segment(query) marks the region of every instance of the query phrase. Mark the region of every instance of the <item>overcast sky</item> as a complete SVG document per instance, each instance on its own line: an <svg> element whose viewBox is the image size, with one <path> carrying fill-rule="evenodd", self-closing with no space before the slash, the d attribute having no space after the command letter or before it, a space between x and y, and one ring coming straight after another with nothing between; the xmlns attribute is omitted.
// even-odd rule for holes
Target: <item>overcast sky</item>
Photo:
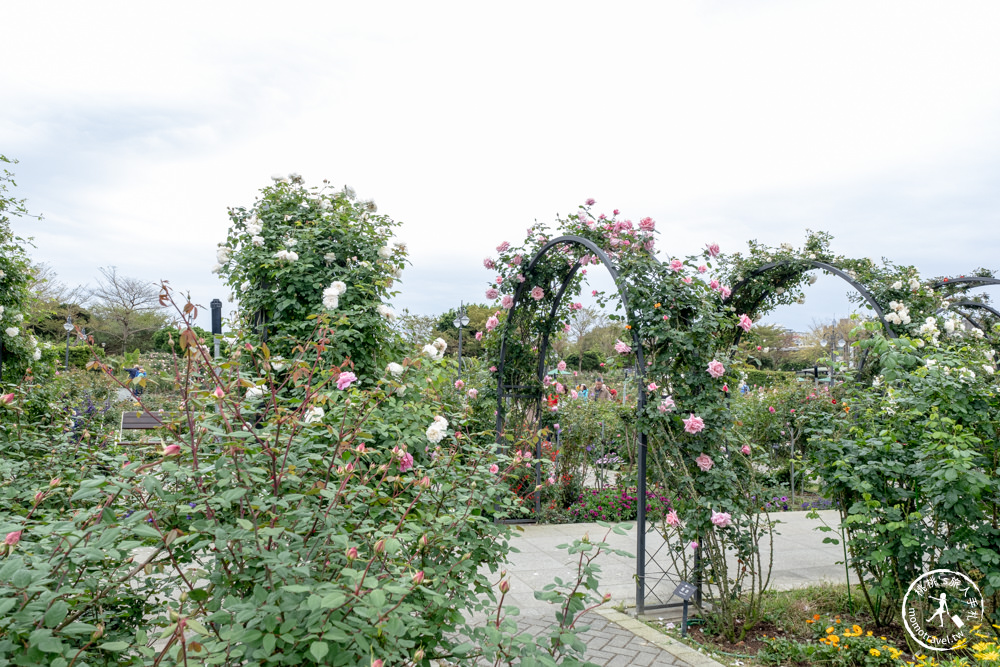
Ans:
<svg viewBox="0 0 1000 667"><path fill-rule="evenodd" d="M0 152L18 160L18 193L44 221L17 223L17 230L35 237L34 259L49 263L67 284L92 283L101 265L153 281L166 278L204 305L228 292L211 272L216 244L226 237L228 206L250 205L273 173L300 172L308 183L349 184L403 225L400 235L412 251L396 307L430 315L482 297L490 276L481 263L502 240L520 241L528 224L570 212L587 197L632 219L650 215L659 223L661 256L691 254L712 240L728 251L743 249L747 240L800 243L807 228L831 231L837 252L914 264L927 276L1000 266L1000 78L999 2L742 2L266 3L7 2L0 7L5 63L0 72ZM770 318L798 330L849 310L841 289L828 279L811 288L805 306L787 307Z"/></svg>

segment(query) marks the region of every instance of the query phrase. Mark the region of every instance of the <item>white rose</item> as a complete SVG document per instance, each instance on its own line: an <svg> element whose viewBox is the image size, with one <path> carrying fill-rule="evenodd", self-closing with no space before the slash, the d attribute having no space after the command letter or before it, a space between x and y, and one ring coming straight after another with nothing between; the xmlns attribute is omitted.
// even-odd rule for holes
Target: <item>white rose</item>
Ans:
<svg viewBox="0 0 1000 667"><path fill-rule="evenodd" d="M336 295L339 296L345 293L347 288L346 284L342 281L333 281L329 289Z"/></svg>
<svg viewBox="0 0 1000 667"><path fill-rule="evenodd" d="M897 290L902 289L902 282L900 281L895 281L891 286L892 289L896 289Z"/></svg>
<svg viewBox="0 0 1000 667"><path fill-rule="evenodd" d="M256 247L262 247L265 243L264 238L258 235L254 235L251 240L252 245Z"/></svg>
<svg viewBox="0 0 1000 667"><path fill-rule="evenodd" d="M247 389L246 394L246 400L256 400L261 399L264 395L264 388L260 387L252 387Z"/></svg>
<svg viewBox="0 0 1000 667"><path fill-rule="evenodd" d="M10 327L5 329L5 333L10 337L17 337L19 333L19 329L15 327Z"/></svg>
<svg viewBox="0 0 1000 667"><path fill-rule="evenodd" d="M222 269L223 268L221 264L217 263L212 267L211 272L214 273L219 273Z"/></svg>
<svg viewBox="0 0 1000 667"><path fill-rule="evenodd" d="M321 420L325 415L325 410L321 407L313 407L308 409L304 415L303 421L307 424L313 423Z"/></svg>
<svg viewBox="0 0 1000 667"><path fill-rule="evenodd" d="M396 314L392 308L384 304L380 304L377 309L378 313L387 320L391 322L396 318Z"/></svg>
<svg viewBox="0 0 1000 667"><path fill-rule="evenodd" d="M387 259L391 257L393 253L392 247L387 245L380 248L378 252L379 257L383 259Z"/></svg>
<svg viewBox="0 0 1000 667"><path fill-rule="evenodd" d="M224 246L217 249L217 259L220 264L224 264L229 261L230 253L231 252L229 248Z"/></svg>
<svg viewBox="0 0 1000 667"><path fill-rule="evenodd" d="M37 348L33 351L32 357L34 361L39 361L41 357L41 350Z"/></svg>
<svg viewBox="0 0 1000 667"><path fill-rule="evenodd" d="M439 351L443 353L447 347L447 343L444 339L439 337L432 343L435 348Z"/></svg>
<svg viewBox="0 0 1000 667"><path fill-rule="evenodd" d="M432 359L437 359L438 351L434 346L430 344L426 344L422 349L422 353L431 358Z"/></svg>
<svg viewBox="0 0 1000 667"><path fill-rule="evenodd" d="M398 378L402 375L405 369L401 364L394 362L390 362L386 368L387 372L388 372L393 376Z"/></svg>

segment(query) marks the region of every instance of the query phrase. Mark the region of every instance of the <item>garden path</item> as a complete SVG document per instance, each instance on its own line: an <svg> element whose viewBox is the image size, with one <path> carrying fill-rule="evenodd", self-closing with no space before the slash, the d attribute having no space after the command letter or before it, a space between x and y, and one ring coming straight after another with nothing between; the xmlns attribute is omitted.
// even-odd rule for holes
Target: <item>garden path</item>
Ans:
<svg viewBox="0 0 1000 667"><path fill-rule="evenodd" d="M515 527L512 545L520 551L511 555L506 567L511 587L505 603L520 609L519 624L533 635L540 634L554 622L554 610L551 605L534 599L534 592L559 577L565 580L573 580L576 558L555 547L588 534L594 542L603 539L607 529L595 523L552 525L528 525ZM656 636L666 637L627 616L603 607L584 618L593 627L581 637L588 646L587 659L601 665L689 665L695 667L719 664L677 642L651 643ZM843 583L846 575L843 566L835 564L844 557L841 545L823 544L823 538L832 534L819 532L816 528L823 525L819 520L808 519L806 512L787 512L772 516L781 522L774 537L774 560L771 588L781 590L825 582ZM635 559L604 553L596 562L601 566L600 591L612 593L612 600L608 607L620 605L635 609ZM636 537L634 527L625 535L609 534L605 540L614 547L635 554ZM840 520L836 509L818 512L827 525L836 525ZM663 581L660 594L668 597L676 583ZM648 615L667 617L673 615L659 611ZM651 542L655 534L647 537Z"/></svg>

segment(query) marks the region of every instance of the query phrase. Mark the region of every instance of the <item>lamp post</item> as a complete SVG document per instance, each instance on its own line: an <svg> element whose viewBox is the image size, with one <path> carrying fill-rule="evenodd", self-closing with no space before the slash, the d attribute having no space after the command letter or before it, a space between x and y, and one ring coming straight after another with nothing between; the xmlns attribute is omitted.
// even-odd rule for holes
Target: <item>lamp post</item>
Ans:
<svg viewBox="0 0 1000 667"><path fill-rule="evenodd" d="M69 359L69 346L71 334L74 328L72 322L71 316L67 315L66 322L62 325L67 334L66 343L65 369L68 373Z"/></svg>
<svg viewBox="0 0 1000 667"><path fill-rule="evenodd" d="M839 338L837 342L839 348L841 348L841 353L842 363L846 364L846 367L849 368L848 357L848 348L844 347L848 344L846 342L843 338Z"/></svg>
<svg viewBox="0 0 1000 667"><path fill-rule="evenodd" d="M470 320L465 311L464 303L462 303L456 317L453 321L453 325L458 329L459 333L458 362L458 378L461 379L462 375L462 357L463 335L463 328L469 324Z"/></svg>
<svg viewBox="0 0 1000 667"><path fill-rule="evenodd" d="M832 388L833 382L833 358L835 354L835 350L831 352L830 362L829 360L828 367L829 384L828 386ZM825 338L820 340L820 344L824 351L827 349L828 341ZM829 342L832 346L833 341L832 340Z"/></svg>

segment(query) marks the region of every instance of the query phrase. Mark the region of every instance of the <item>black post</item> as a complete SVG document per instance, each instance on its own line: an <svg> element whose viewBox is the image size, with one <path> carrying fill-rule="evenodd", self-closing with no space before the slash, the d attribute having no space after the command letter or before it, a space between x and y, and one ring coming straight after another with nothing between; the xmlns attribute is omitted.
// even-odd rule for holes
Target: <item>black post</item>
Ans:
<svg viewBox="0 0 1000 667"><path fill-rule="evenodd" d="M0 338L0 383L2 383L3 373L3 354L4 350L2 338Z"/></svg>
<svg viewBox="0 0 1000 667"><path fill-rule="evenodd" d="M462 375L462 360L463 338L463 331L464 327L459 327L459 333L458 356L458 379L461 379ZM464 312L460 309L459 318L461 318Z"/></svg>
<svg viewBox="0 0 1000 667"><path fill-rule="evenodd" d="M71 332L67 331L66 349L65 360L65 371L69 372L68 371L69 361L69 348Z"/></svg>
<svg viewBox="0 0 1000 667"><path fill-rule="evenodd" d="M220 299L214 299L210 302L211 310L211 324L214 343L214 355L217 360L220 356L220 342L219 338L222 333L222 303Z"/></svg>

